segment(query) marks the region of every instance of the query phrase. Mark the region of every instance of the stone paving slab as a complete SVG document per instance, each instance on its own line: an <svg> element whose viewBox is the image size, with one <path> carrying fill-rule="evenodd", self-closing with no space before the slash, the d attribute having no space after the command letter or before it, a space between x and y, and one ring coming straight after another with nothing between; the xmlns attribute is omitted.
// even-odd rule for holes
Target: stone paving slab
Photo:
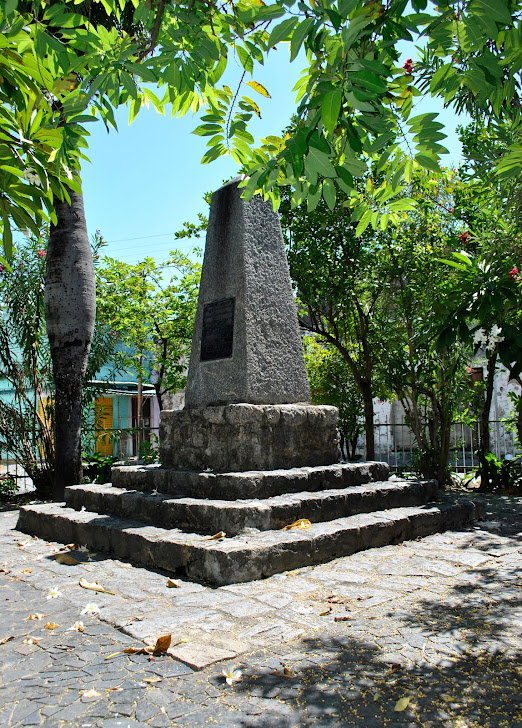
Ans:
<svg viewBox="0 0 522 728"><path fill-rule="evenodd" d="M343 726L457 728L522 728L522 633L522 498L488 497L486 519L467 530L432 535L415 541L362 552L321 565L278 574L263 581L211 588L177 579L178 587L168 587L166 574L133 567L100 554L91 554L91 561L69 566L51 558L60 545L29 537L14 530L18 513L8 509L0 515L0 725L10 728L42 725L48 728L129 728L137 726L195 728L218 725L234 728L339 728ZM171 655L122 654L105 658L128 647L154 643L158 636L172 634ZM222 676L223 667L242 669L241 679L229 687ZM79 578L98 583L115 594L97 593L79 586ZM89 602L98 604L99 615L80 614ZM85 624L85 632L67 631L80 618ZM50 589L62 592L56 598L47 599ZM30 614L48 615L39 620L28 620ZM46 630L49 621L61 626Z"/></svg>

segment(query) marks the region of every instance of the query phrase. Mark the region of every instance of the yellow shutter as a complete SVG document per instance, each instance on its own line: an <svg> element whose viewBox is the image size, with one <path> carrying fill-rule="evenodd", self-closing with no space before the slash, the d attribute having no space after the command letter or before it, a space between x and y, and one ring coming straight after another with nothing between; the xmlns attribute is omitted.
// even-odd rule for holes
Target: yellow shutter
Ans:
<svg viewBox="0 0 522 728"><path fill-rule="evenodd" d="M54 433L52 425L52 416L48 409L48 407L52 406L52 402L50 398L42 395L38 396L38 411L41 421L40 427L41 431L40 437L40 441L48 439L49 444L54 442ZM46 454L43 447L40 445L39 449L41 458L45 458Z"/></svg>
<svg viewBox="0 0 522 728"><path fill-rule="evenodd" d="M109 397L100 397L95 399L95 424L96 446L96 451L105 457L113 456L113 440L112 436L113 416L113 398Z"/></svg>

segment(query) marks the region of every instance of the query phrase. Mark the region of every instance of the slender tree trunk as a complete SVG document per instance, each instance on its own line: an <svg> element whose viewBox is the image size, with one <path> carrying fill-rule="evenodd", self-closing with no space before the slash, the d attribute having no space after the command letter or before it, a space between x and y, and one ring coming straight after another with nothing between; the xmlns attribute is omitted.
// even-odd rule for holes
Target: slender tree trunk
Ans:
<svg viewBox="0 0 522 728"><path fill-rule="evenodd" d="M363 400L364 412L364 419L366 446L366 459L370 461L375 460L375 448L374 419L373 394L371 382L362 381L360 387Z"/></svg>
<svg viewBox="0 0 522 728"><path fill-rule="evenodd" d="M56 226L52 224L47 255L45 299L46 322L51 352L56 395L55 408L55 476L53 492L53 500L63 500L65 486L81 483L82 473L81 442L81 408L82 384L86 369L94 328L96 300L95 295L95 279L91 248L87 232L82 195L69 190L71 204L55 198Z"/></svg>
<svg viewBox="0 0 522 728"><path fill-rule="evenodd" d="M518 440L520 445L522 445L522 391L518 401L517 411L516 428ZM522 383L521 379L517 378L514 380L522 387Z"/></svg>
<svg viewBox="0 0 522 728"><path fill-rule="evenodd" d="M493 396L495 369L498 356L496 350L491 356L488 362L485 391L484 402L479 414L479 462L481 478L480 490L489 490L492 483L492 476L490 467L486 458L486 454L490 452L490 436L489 421L491 405Z"/></svg>

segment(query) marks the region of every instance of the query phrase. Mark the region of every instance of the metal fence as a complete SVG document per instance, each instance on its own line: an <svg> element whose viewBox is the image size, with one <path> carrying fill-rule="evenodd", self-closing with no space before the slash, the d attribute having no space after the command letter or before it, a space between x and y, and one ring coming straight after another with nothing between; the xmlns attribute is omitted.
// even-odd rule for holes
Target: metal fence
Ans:
<svg viewBox="0 0 522 728"><path fill-rule="evenodd" d="M106 429L102 431L87 431L85 439L90 444L88 449L93 452L97 451L107 457L114 457L123 462L139 462L140 455L146 455L147 447L142 443L150 443L152 448L156 445L160 428L144 427L139 432L137 428L115 428L110 430ZM17 463L12 453L0 449L0 494L2 490L2 484L12 479L16 484L18 493L30 492L34 489L33 482L22 466Z"/></svg>
<svg viewBox="0 0 522 728"><path fill-rule="evenodd" d="M391 471L401 471L410 468L418 450L412 432L406 424L375 424L375 441L376 459L389 463ZM101 437L110 443L109 454L121 461L137 462L140 455L140 443L149 442L153 448L157 443L158 428L144 428L140 434L136 428L120 428L112 430L105 430L102 434L93 432L92 442ZM478 468L477 449L479 444L477 430L462 424L453 424L451 432L450 468L456 472L467 472ZM491 451L501 460L507 455L521 455L522 451L516 440L515 434L503 420L490 421ZM34 488L31 479L19 464L18 466L10 453L0 451L0 481L11 476L15 481L19 492L29 492ZM364 440L361 440L357 450L362 461L365 457Z"/></svg>
<svg viewBox="0 0 522 728"><path fill-rule="evenodd" d="M411 430L406 423L394 424L375 424L375 442L376 460L381 460L389 463L391 470L395 471L407 469L415 460L418 448ZM449 463L452 470L461 473L475 470L478 466L477 450L479 445L478 430L457 422L451 429L451 442ZM491 451L501 460L508 455L516 456L522 454L522 450L516 441L516 435L510 428L507 423L501 420L491 420L490 424ZM364 458L364 442L358 451Z"/></svg>

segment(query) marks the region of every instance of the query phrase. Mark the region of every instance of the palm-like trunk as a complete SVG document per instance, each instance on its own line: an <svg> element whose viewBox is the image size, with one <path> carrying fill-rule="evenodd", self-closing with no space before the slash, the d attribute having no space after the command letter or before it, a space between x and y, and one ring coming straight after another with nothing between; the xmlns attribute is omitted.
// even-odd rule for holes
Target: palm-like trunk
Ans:
<svg viewBox="0 0 522 728"><path fill-rule="evenodd" d="M55 198L56 225L51 226L47 258L45 301L46 320L51 352L55 385L55 479L53 493L53 500L63 500L65 486L81 483L82 473L81 442L81 410L82 382L85 374L94 328L96 302L95 293L95 279L91 248L87 233L82 195L69 190L71 204Z"/></svg>

